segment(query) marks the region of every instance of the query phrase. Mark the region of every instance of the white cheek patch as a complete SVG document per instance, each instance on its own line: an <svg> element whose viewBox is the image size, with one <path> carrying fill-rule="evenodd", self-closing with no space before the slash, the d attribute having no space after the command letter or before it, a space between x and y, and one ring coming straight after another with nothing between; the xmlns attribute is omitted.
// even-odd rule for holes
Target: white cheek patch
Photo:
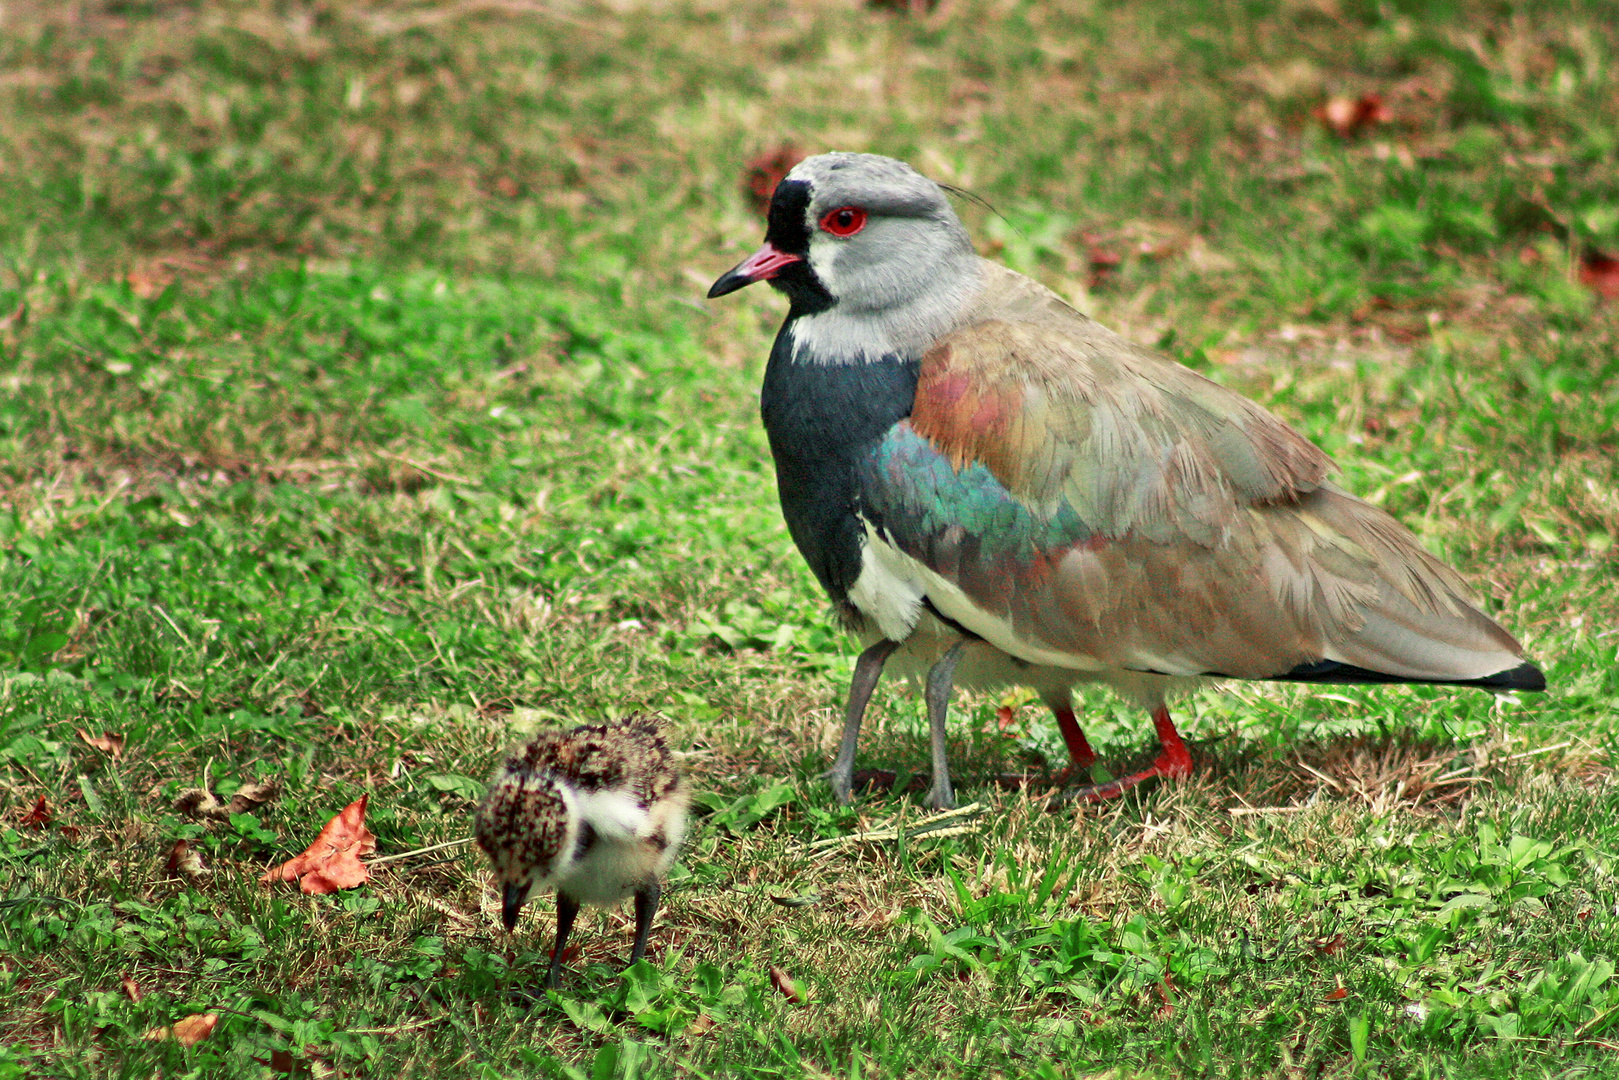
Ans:
<svg viewBox="0 0 1619 1080"><path fill-rule="evenodd" d="M812 219L810 223L810 239L807 260L811 269L828 293L835 298L841 298L843 294L836 268L836 262L841 242L828 237Z"/></svg>

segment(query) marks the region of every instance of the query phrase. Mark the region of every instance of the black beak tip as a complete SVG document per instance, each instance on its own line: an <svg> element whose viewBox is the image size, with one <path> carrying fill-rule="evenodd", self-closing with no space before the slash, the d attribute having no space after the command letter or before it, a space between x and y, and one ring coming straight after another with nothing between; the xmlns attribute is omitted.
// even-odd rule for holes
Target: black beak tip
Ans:
<svg viewBox="0 0 1619 1080"><path fill-rule="evenodd" d="M526 901L528 889L521 885L508 885L503 890L502 921L505 928L508 932L514 931L521 909Z"/></svg>
<svg viewBox="0 0 1619 1080"><path fill-rule="evenodd" d="M715 299L739 290L752 283L752 279L733 270L723 275L714 282L707 294L707 299Z"/></svg>

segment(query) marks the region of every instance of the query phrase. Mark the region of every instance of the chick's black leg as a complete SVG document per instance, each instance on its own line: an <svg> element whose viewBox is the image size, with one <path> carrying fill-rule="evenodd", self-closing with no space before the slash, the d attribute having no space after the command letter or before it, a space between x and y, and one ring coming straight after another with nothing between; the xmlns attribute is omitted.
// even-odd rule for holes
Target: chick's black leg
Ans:
<svg viewBox="0 0 1619 1080"><path fill-rule="evenodd" d="M557 930L546 982L547 989L557 988L559 984L566 941L580 906L578 902L560 892L557 895Z"/></svg>
<svg viewBox="0 0 1619 1080"><path fill-rule="evenodd" d="M661 885L655 880L644 886L634 894L635 905L636 931L630 961L631 965L642 959L661 894Z"/></svg>

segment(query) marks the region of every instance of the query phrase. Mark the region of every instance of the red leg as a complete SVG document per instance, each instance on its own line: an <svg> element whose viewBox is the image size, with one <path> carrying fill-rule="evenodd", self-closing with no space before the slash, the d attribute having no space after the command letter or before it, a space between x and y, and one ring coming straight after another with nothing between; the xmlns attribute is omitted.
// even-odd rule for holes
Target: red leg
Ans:
<svg viewBox="0 0 1619 1080"><path fill-rule="evenodd" d="M1090 746L1081 728L1071 705L1052 707L1054 715L1070 756L1069 774L1086 771L1097 759L1097 755Z"/></svg>
<svg viewBox="0 0 1619 1080"><path fill-rule="evenodd" d="M1089 801L1101 801L1117 797L1141 782L1154 777L1171 778L1183 778L1189 776L1192 770L1191 756L1174 725L1166 706L1160 705L1153 713L1154 724L1161 744L1161 753L1150 768L1104 784L1089 785L1067 790L1055 798L1054 805L1060 805L1072 800Z"/></svg>

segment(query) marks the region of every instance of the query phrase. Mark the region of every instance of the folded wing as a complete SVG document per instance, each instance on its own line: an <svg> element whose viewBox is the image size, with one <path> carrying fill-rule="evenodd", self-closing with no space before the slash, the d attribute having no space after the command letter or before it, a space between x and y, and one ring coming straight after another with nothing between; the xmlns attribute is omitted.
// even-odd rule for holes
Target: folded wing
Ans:
<svg viewBox="0 0 1619 1080"><path fill-rule="evenodd" d="M1521 646L1470 601L1464 583L1389 515L1325 481L1331 461L1306 439L1253 403L1094 324L1030 281L996 267L983 307L998 314L944 336L923 360L913 416L890 431L867 463L861 498L874 531L943 614L1023 660L1078 668L1335 682L1422 681L1533 688L1541 673L1523 662Z"/></svg>

